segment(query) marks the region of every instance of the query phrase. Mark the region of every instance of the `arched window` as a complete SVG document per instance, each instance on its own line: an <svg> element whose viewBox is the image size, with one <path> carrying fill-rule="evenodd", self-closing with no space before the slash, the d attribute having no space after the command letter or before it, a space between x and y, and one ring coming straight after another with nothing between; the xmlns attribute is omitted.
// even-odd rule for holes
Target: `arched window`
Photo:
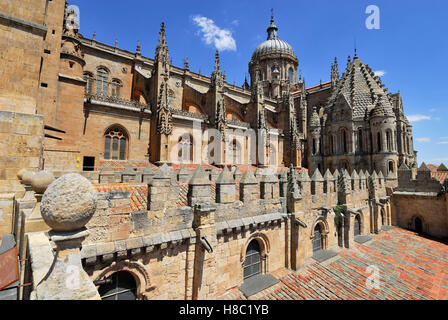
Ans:
<svg viewBox="0 0 448 320"><path fill-rule="evenodd" d="M333 135L331 137L331 144L332 142L331 150L332 154L335 154L336 152L336 137L337 136Z"/></svg>
<svg viewBox="0 0 448 320"><path fill-rule="evenodd" d="M121 84L120 80L116 79L113 79L111 85L111 93L112 97L119 98L120 94L120 90Z"/></svg>
<svg viewBox="0 0 448 320"><path fill-rule="evenodd" d="M392 140L390 131L386 131L386 135L387 147L387 151L392 151Z"/></svg>
<svg viewBox="0 0 448 320"><path fill-rule="evenodd" d="M260 246L257 240L253 239L249 244L246 251L245 260L243 270L244 280L248 279L261 273L261 251Z"/></svg>
<svg viewBox="0 0 448 320"><path fill-rule="evenodd" d="M92 94L93 88L93 78L92 74L88 73L84 73L84 78L83 76L85 83L86 81L85 90L85 94Z"/></svg>
<svg viewBox="0 0 448 320"><path fill-rule="evenodd" d="M313 139L312 142L312 154L315 155L316 153L316 139Z"/></svg>
<svg viewBox="0 0 448 320"><path fill-rule="evenodd" d="M381 135L381 134L379 131L377 134L377 150L378 152L382 151Z"/></svg>
<svg viewBox="0 0 448 320"><path fill-rule="evenodd" d="M232 160L233 164L241 164L241 147L239 142L235 139L234 139L231 146L232 150L232 154L233 158Z"/></svg>
<svg viewBox="0 0 448 320"><path fill-rule="evenodd" d="M294 72L292 68L289 68L288 73L288 77L290 84L293 84L294 83L294 79L293 78Z"/></svg>
<svg viewBox="0 0 448 320"><path fill-rule="evenodd" d="M394 161L389 161L389 172L392 172L393 174L394 170L394 166L395 168Z"/></svg>
<svg viewBox="0 0 448 320"><path fill-rule="evenodd" d="M363 152L363 133L361 127L358 131L358 148L359 152Z"/></svg>
<svg viewBox="0 0 448 320"><path fill-rule="evenodd" d="M417 233L422 233L423 229L423 225L422 220L418 217L417 216L414 220L414 224L415 230Z"/></svg>
<svg viewBox="0 0 448 320"><path fill-rule="evenodd" d="M105 138L105 144L104 159L109 160L126 160L127 156L128 137L125 131L119 127L112 127L106 131Z"/></svg>
<svg viewBox="0 0 448 320"><path fill-rule="evenodd" d="M346 153L348 152L348 140L347 133L346 129L342 129L344 130L341 130L341 139L343 152Z"/></svg>
<svg viewBox="0 0 448 320"><path fill-rule="evenodd" d="M354 236L362 235L361 234L361 223L359 214L355 217L354 224Z"/></svg>
<svg viewBox="0 0 448 320"><path fill-rule="evenodd" d="M320 223L317 223L314 230L314 235L312 243L313 248L313 252L315 252L323 249L322 238L322 229Z"/></svg>
<svg viewBox="0 0 448 320"><path fill-rule="evenodd" d="M108 89L109 81L108 83L109 75L108 71L104 68L99 68L97 71L97 94L100 95L108 95Z"/></svg>
<svg viewBox="0 0 448 320"><path fill-rule="evenodd" d="M102 300L136 300L136 290L137 286L134 277L129 272L121 271L111 275L109 278L105 279L104 284L100 285L98 291L100 295Z"/></svg>
<svg viewBox="0 0 448 320"><path fill-rule="evenodd" d="M193 162L193 139L192 135L188 134L186 134L179 138L178 145L178 153L179 161L184 162Z"/></svg>

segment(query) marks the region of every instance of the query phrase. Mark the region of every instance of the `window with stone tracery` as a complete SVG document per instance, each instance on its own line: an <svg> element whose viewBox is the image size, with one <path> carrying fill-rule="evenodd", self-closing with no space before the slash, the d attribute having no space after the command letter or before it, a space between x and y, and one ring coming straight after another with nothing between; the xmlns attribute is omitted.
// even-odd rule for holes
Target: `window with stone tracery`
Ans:
<svg viewBox="0 0 448 320"><path fill-rule="evenodd" d="M97 92L95 92L99 95L103 95L107 96L108 94L108 90L109 84L108 80L109 76L109 72L104 68L99 68L97 71L97 79L96 77L97 85Z"/></svg>
<svg viewBox="0 0 448 320"><path fill-rule="evenodd" d="M113 127L106 131L105 138L105 144L104 159L109 160L126 160L127 156L128 137L125 131L118 127Z"/></svg>
<svg viewBox="0 0 448 320"><path fill-rule="evenodd" d="M85 93L88 94L92 94L93 88L93 78L92 74L85 72L83 78L86 83L85 88Z"/></svg>
<svg viewBox="0 0 448 320"><path fill-rule="evenodd" d="M112 79L111 88L112 92L111 93L112 97L119 98L119 96L121 84L120 80L114 79L113 81Z"/></svg>
<svg viewBox="0 0 448 320"><path fill-rule="evenodd" d="M189 134L186 134L179 138L178 143L178 157L179 161L184 162L193 162L193 136Z"/></svg>

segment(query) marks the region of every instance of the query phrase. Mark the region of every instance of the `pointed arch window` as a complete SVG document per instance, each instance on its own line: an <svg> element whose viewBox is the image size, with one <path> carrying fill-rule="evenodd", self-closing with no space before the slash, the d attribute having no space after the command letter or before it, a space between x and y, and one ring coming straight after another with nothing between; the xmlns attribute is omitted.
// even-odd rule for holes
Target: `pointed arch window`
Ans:
<svg viewBox="0 0 448 320"><path fill-rule="evenodd" d="M93 90L93 77L91 73L89 73L85 72L83 78L86 83L85 88L85 94L92 94Z"/></svg>
<svg viewBox="0 0 448 320"><path fill-rule="evenodd" d="M109 81L108 83L109 76L109 72L104 68L98 68L97 73L97 79L96 77L97 83L97 94L99 95L103 95L107 96L108 94Z"/></svg>
<svg viewBox="0 0 448 320"><path fill-rule="evenodd" d="M120 94L121 81L117 79L113 79L111 85L111 91L112 97L119 98Z"/></svg>
<svg viewBox="0 0 448 320"><path fill-rule="evenodd" d="M381 134L379 131L377 134L377 150L378 152L382 151L381 135Z"/></svg>
<svg viewBox="0 0 448 320"><path fill-rule="evenodd" d="M193 136L190 134L186 134L179 138L178 143L178 157L180 162L193 162Z"/></svg>
<svg viewBox="0 0 448 320"><path fill-rule="evenodd" d="M288 73L288 77L290 84L293 84L294 80L293 78L294 72L292 68L289 68Z"/></svg>
<svg viewBox="0 0 448 320"><path fill-rule="evenodd" d="M345 128L341 130L341 137L342 149L343 153L347 153L348 151L348 140L347 131Z"/></svg>
<svg viewBox="0 0 448 320"><path fill-rule="evenodd" d="M109 160L126 160L127 158L128 141L128 137L126 133L122 128L118 127L112 127L106 131L105 138L105 144L104 159Z"/></svg>
<svg viewBox="0 0 448 320"><path fill-rule="evenodd" d="M387 151L392 151L392 140L391 133L390 131L386 131L386 135L387 147Z"/></svg>
<svg viewBox="0 0 448 320"><path fill-rule="evenodd" d="M235 139L234 138L231 148L232 148L233 164L241 164L241 147L239 142Z"/></svg>
<svg viewBox="0 0 448 320"><path fill-rule="evenodd" d="M359 152L363 152L363 133L361 127L358 131L358 148Z"/></svg>

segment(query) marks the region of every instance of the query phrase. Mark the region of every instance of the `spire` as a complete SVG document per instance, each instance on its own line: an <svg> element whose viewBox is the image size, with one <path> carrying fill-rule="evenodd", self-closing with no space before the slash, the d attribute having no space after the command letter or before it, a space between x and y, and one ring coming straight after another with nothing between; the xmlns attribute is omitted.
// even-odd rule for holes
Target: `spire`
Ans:
<svg viewBox="0 0 448 320"><path fill-rule="evenodd" d="M184 69L189 71L189 63L188 56L184 61Z"/></svg>
<svg viewBox="0 0 448 320"><path fill-rule="evenodd" d="M165 27L165 23L163 22L162 21L160 30L159 34L160 36L159 40L159 44L160 46L165 45L166 45Z"/></svg>
<svg viewBox="0 0 448 320"><path fill-rule="evenodd" d="M332 64L331 71L331 83L332 87L334 87L336 86L340 76L339 73L338 68L338 64L337 59L335 56L334 64Z"/></svg>
<svg viewBox="0 0 448 320"><path fill-rule="evenodd" d="M274 40L278 39L277 33L278 29L276 25L274 23L274 12L272 8L271 11L271 16L270 25L267 30L268 34L268 36L267 40Z"/></svg>
<svg viewBox="0 0 448 320"><path fill-rule="evenodd" d="M140 42L138 39L137 43L136 52L137 55L141 55L141 49Z"/></svg>
<svg viewBox="0 0 448 320"><path fill-rule="evenodd" d="M220 65L219 52L220 51L216 50L215 59L215 70L214 68L215 72L216 72L220 70Z"/></svg>

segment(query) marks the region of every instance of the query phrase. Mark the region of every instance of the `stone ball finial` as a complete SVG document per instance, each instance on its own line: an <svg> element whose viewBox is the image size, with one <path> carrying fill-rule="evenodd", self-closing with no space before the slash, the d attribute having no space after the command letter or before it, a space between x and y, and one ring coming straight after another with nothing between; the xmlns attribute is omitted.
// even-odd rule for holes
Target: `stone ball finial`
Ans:
<svg viewBox="0 0 448 320"><path fill-rule="evenodd" d="M22 174L22 180L23 184L28 185L32 184L31 183L31 181L35 173L35 172L27 170Z"/></svg>
<svg viewBox="0 0 448 320"><path fill-rule="evenodd" d="M41 213L44 220L54 231L73 231L78 230L84 227L92 217L95 212L97 204L97 194L91 183L85 178L80 175L75 173L65 175L56 180L48 187L43 196L41 206Z"/></svg>
<svg viewBox="0 0 448 320"><path fill-rule="evenodd" d="M34 192L38 194L43 194L46 190L47 188L55 179L54 175L50 172L46 171L40 171L36 173L32 176L31 182L31 186Z"/></svg>
<svg viewBox="0 0 448 320"><path fill-rule="evenodd" d="M24 173L28 170L25 168L23 168L19 170L17 174L17 176L19 179L20 180L24 179L23 178Z"/></svg>

